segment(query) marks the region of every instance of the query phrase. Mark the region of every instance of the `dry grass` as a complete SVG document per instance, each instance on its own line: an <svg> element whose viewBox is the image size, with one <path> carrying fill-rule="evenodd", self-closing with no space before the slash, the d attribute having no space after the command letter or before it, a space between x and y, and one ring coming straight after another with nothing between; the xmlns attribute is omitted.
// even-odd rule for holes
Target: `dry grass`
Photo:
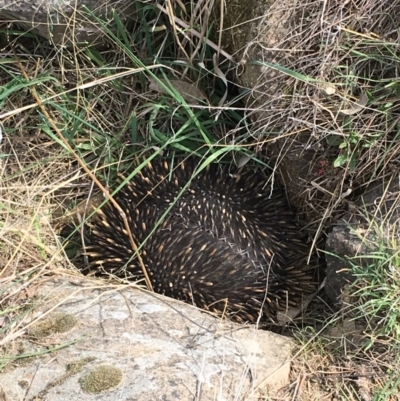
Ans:
<svg viewBox="0 0 400 401"><path fill-rule="evenodd" d="M0 345L12 348L13 341L23 334L29 319L29 314L35 307L35 288L50 276L62 273L62 270L70 266L57 238L52 221L52 215L58 204L57 194L60 189L71 187L71 163L59 147L47 141L47 146L42 140L40 145L21 128L15 130L12 138L6 137L1 148L4 156L0 160L0 229L1 245L0 260L1 272L0 276L1 288L0 316L1 322Z"/></svg>
<svg viewBox="0 0 400 401"><path fill-rule="evenodd" d="M313 1L276 11L278 20L295 15L296 29L282 37L272 58L279 78L265 79L259 94L267 94L268 101L243 107L240 95L232 96L227 86L234 70L225 62L233 57L221 51L213 58L219 39L209 40L207 30L211 15L208 3L193 4L189 13L179 7L141 10L141 18L149 24L134 27L130 38L116 18L116 34L109 33L105 50L56 48L33 36L24 38L4 25L1 36L5 67L0 70L1 85L7 89L0 94L2 133L0 164L0 294L0 343L6 355L16 355L14 344L29 323L29 313L35 306L35 288L49 276L77 274L60 244L56 230L58 217L81 200L86 199L97 190L39 110L28 84L22 77L16 54L54 121L79 157L104 184L112 183L117 170L129 169L133 159L145 151L158 152L165 149L202 154L226 146L237 163L255 155L275 154L275 169L285 163L283 157L295 150L305 154L312 149L299 192L292 199L310 224L311 232L323 231L346 206L347 193L356 194L371 182L398 171L399 142L397 132L399 109L397 22L391 19L400 12L400 1L373 2L367 0L337 5L336 1ZM367 325L365 319L352 320L356 315L353 307L335 314L322 296L316 307L308 312L303 325L292 330L299 343L299 350L294 360L291 385L274 399L301 400L400 400L397 372L400 368L397 354L399 337L376 338L372 347L366 347L365 339L374 336L374 328ZM183 88L169 83L173 80L199 86L204 96L195 101L182 95ZM367 108L353 114L342 112L352 108L361 94L368 96ZM182 35L185 24L198 27ZM156 82L155 91L148 87L148 80ZM262 167L262 156L253 161ZM263 43L266 39L260 36L255 42ZM274 110L267 115L261 110ZM7 362L0 358L2 368Z"/></svg>
<svg viewBox="0 0 400 401"><path fill-rule="evenodd" d="M370 183L396 171L399 167L398 161L399 145L397 127L399 115L399 86L397 69L399 58L397 20L392 17L400 12L400 2L391 0L376 2L365 0L344 2L330 1L310 1L301 3L288 1L276 2L260 23L258 34L251 43L240 43L245 49L251 64L251 58L266 58L263 71L256 69L255 76L258 82L247 105L246 118L254 123L249 125L256 150L275 160L277 172L282 166L282 176L287 184L292 203L296 204L304 219L310 226L312 233L317 228L323 229L340 215L347 205L346 200L363 190Z"/></svg>

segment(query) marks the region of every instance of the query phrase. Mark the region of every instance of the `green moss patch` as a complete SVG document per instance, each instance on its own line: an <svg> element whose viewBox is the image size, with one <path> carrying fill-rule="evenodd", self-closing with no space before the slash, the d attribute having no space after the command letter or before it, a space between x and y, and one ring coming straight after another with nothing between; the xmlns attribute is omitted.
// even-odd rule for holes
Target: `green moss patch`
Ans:
<svg viewBox="0 0 400 401"><path fill-rule="evenodd" d="M77 322L77 318L72 315L64 313L59 313L43 321L38 324L29 332L30 336L34 337L38 339L47 337L54 334L67 332L75 326Z"/></svg>
<svg viewBox="0 0 400 401"><path fill-rule="evenodd" d="M90 393L99 393L110 389L117 386L121 382L123 375L121 369L117 368L107 365L103 365L98 367L91 372L85 376L81 378L80 383L81 387L85 392Z"/></svg>

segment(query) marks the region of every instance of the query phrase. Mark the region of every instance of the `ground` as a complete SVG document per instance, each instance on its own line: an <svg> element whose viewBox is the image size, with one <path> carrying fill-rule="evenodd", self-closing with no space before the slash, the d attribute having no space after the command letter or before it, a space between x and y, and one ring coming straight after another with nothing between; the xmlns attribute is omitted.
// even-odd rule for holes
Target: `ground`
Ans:
<svg viewBox="0 0 400 401"><path fill-rule="evenodd" d="M2 369L25 354L14 345L24 334L29 314L35 306L35 287L51 276L67 276L80 274L72 261L77 249L70 243L66 248L59 233L66 222L87 219L86 207L75 208L94 195L101 196L115 182L116 171L128 171L138 157L172 152L197 153L213 159L227 154L236 164L254 163L254 167L267 172L268 160L260 149L268 143L278 143L282 155L294 145L281 136L271 138L270 120L256 130L263 135L254 136L255 121L249 118L241 90L233 86L236 70L216 63L212 46L195 38L181 37L168 15L150 7L140 11L141 22L125 30L117 18L114 22L115 31L106 30L103 48L59 48L32 34L25 34L12 24L3 23L0 32L3 56L0 68L1 92L0 175L1 285L0 340ZM332 223L360 193L367 183L398 171L398 105L399 81L396 73L399 59L396 22L389 18L400 6L398 1L390 1L391 13L367 1L360 1L357 9L338 17L342 24L341 41L335 44L324 79L340 90L333 94L324 86L325 97L321 103L315 102L315 94L322 91L311 79L321 79L320 69L311 62L323 51L315 24L310 27L307 13L301 13L307 39L296 36L296 46L308 44L302 62L278 67L286 76L276 83L285 89L284 112L314 129L309 145L325 148L317 161L313 157L307 167L307 178L296 202L312 238L322 238ZM277 330L294 338L297 344L292 365L292 383L273 399L324 400L400 400L398 377L399 365L399 268L397 234L376 230L380 253L370 254L372 275L354 268L360 279L348 292L340 310L327 299L322 289L299 321ZM362 113L348 111L345 99L359 100L364 93L368 98L368 108ZM345 23L351 16L362 22L364 11L371 21L369 33L357 24L347 29ZM265 107L282 116L281 99L273 99ZM184 95L193 92L193 82L202 94L196 103ZM331 105L348 112L332 120ZM175 12L180 19L189 18L178 5ZM313 101L320 105L326 113L316 115ZM377 300L372 296L383 286L385 294ZM318 2L310 2L313 12L323 6ZM193 26L200 24L201 18L192 17ZM336 10L334 2L329 2L328 10ZM350 189L353 197L343 196Z"/></svg>

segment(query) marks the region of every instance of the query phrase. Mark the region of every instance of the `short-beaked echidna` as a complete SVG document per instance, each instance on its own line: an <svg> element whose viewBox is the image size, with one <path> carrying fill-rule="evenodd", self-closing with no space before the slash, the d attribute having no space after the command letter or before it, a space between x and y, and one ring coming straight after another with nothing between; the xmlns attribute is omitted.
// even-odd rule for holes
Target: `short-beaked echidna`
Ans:
<svg viewBox="0 0 400 401"><path fill-rule="evenodd" d="M140 253L155 292L181 300L240 322L256 322L261 313L261 321L274 320L278 309L298 304L303 295L312 291L312 271L306 262L308 248L295 222L295 217L289 209L284 194L274 189L273 193L266 178L251 171L232 173L228 166L211 164L194 176L200 160L192 157L184 161L175 159L174 164L163 159L149 164L115 195L115 199L126 214L135 243L140 249ZM87 248L91 268L134 280L143 279L142 270L133 250L121 216L109 201L90 221L90 244ZM161 219L174 202L171 210ZM189 181L187 188L179 195Z"/></svg>

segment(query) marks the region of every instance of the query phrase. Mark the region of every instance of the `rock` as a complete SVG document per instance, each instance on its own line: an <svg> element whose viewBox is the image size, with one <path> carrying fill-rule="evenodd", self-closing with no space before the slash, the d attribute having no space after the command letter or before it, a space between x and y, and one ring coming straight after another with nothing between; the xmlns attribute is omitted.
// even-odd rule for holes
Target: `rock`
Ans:
<svg viewBox="0 0 400 401"><path fill-rule="evenodd" d="M334 301L339 301L345 287L354 281L355 277L351 274L352 262L364 267L371 263L371 259L365 256L370 254L382 237L391 238L394 232L399 234L400 209L399 188L399 183L395 179L390 182L385 182L373 185L360 199L352 213L348 213L342 221L337 224L327 238L326 245L326 261L327 265L325 286L327 295Z"/></svg>
<svg viewBox="0 0 400 401"><path fill-rule="evenodd" d="M342 220L341 225L335 226L327 238L325 247L326 253L325 257L327 266L326 273L325 289L329 298L334 301L339 301L343 290L347 285L354 281L354 278L351 273L352 265L348 259L359 254L365 254L365 248L360 240L352 231L347 222L343 221Z"/></svg>
<svg viewBox="0 0 400 401"><path fill-rule="evenodd" d="M34 313L22 339L14 340L14 348L25 354L35 354L29 360L19 359L8 365L0 377L0 385L9 400L44 400L48 401L125 400L231 400L236 399L257 400L260 395L259 391L280 387L287 384L290 365L291 340L273 333L218 320L206 313L184 303L136 289L97 285L99 281L89 283L87 279L76 279L74 283L63 279L56 279L40 286L36 292L42 304ZM3 338L3 344L11 339Z"/></svg>
<svg viewBox="0 0 400 401"><path fill-rule="evenodd" d="M86 7L92 13L106 21L112 20L113 12L116 12L123 21L133 16L135 11L135 3L129 0L77 0L72 2L68 0L52 1L54 0L24 0L18 1L0 0L0 19L9 19L17 23L21 28L47 38L57 44L68 45L74 43L93 43L103 35L103 30L87 12Z"/></svg>
<svg viewBox="0 0 400 401"><path fill-rule="evenodd" d="M353 178L354 159L346 152L368 148L370 129L357 131L360 139L355 148L348 142L353 130L348 123L349 115L358 115L362 122L359 126L368 127L376 123L380 112L370 113L374 106L365 94L355 87L344 95L342 91L343 79L337 73L345 59L349 70L356 69L359 79L368 78L371 66L358 57L349 57L345 50L355 41L351 34L345 36L343 32L365 32L371 24L377 29L373 32L391 42L397 40L391 38L389 32L396 32L397 26L390 31L387 27L396 22L389 16L399 14L400 3L388 0L377 3L366 3L359 7L357 13L352 12L353 2L294 2L290 0L231 0L221 19L223 23L221 47L239 61L238 78L241 87L249 89L244 93L246 116L250 129L254 153L262 160L267 160L279 180L283 182L291 205L296 209L299 219L306 224L308 232L313 235L323 227L327 227L342 209L344 196L360 185L360 177L350 183ZM375 131L396 136L396 130L383 124ZM339 3L343 6L341 10L348 17L338 23L337 8ZM332 205L332 194L340 199ZM372 174L373 167L368 172L363 169L365 176ZM388 161L397 158L388 153ZM375 51L380 52L382 46L377 44ZM368 114L363 107L368 104ZM349 166L345 170L337 166ZM331 212L323 215L324 210Z"/></svg>
<svg viewBox="0 0 400 401"><path fill-rule="evenodd" d="M246 99L246 107L253 111L250 115L253 122L252 134L257 142L257 151L262 153L270 163L275 165L285 186L291 204L300 209L299 200L304 190L304 186L314 175L315 169L310 167L315 161L317 147L310 146L310 130L302 125L292 111L295 94L290 96L293 92L294 80L271 65L291 66L296 58L297 40L303 37L298 33L308 28L301 11L303 6L309 13L312 6L293 5L292 0L283 0L279 2L272 0L251 0L244 2L240 0L232 0L224 18L224 26L223 47L230 53L235 54L237 59L243 65L238 79L242 87L249 88L249 94ZM304 103L303 97L298 103ZM278 139L272 141L272 135ZM292 33L296 31L296 39ZM294 133L288 136L289 131ZM297 84L298 91L301 86Z"/></svg>

